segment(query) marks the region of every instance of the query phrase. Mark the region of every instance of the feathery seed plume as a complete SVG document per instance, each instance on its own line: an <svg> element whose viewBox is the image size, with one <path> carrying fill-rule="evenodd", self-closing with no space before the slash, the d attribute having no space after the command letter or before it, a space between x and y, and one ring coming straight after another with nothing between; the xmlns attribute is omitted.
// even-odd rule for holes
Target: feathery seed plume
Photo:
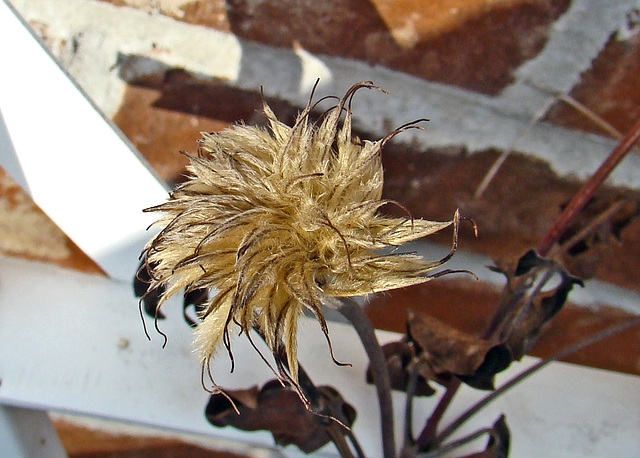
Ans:
<svg viewBox="0 0 640 458"><path fill-rule="evenodd" d="M204 369L208 368L210 359L222 342L231 354L230 331L236 326L249 337L252 327L261 333L275 358L280 377L297 386L297 321L305 307L313 313L330 343L322 308L324 296L357 296L422 283L434 277L428 273L443 264L450 256L433 262L411 253L383 253L383 249L429 235L457 222L457 212L453 221L436 222L410 218L390 218L379 214L380 207L393 202L381 199L383 180L381 149L388 140L401 131L416 127L417 121L401 127L378 141L361 141L351 133L351 100L359 88L377 88L369 81L351 86L342 99L314 124L309 119L314 105L310 101L291 127L280 122L265 102L263 109L269 124L268 129L239 124L216 133L204 133L196 156L190 156L189 179L172 192L167 202L145 210L160 212L163 229L146 245L143 255L151 280L150 289L163 288L158 307L170 296L180 290L210 289L213 295L205 306L196 330L196 341Z"/></svg>

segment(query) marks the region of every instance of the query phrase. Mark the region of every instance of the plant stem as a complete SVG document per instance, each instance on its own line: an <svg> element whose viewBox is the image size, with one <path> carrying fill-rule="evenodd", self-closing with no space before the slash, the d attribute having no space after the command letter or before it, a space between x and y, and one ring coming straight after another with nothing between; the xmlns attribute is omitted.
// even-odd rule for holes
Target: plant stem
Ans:
<svg viewBox="0 0 640 458"><path fill-rule="evenodd" d="M423 458L434 458L438 457L443 456L447 453L469 443L485 434L488 434L495 437L495 431L491 428L483 428L467 436L449 444L431 452L423 453L417 455L418 457Z"/></svg>
<svg viewBox="0 0 640 458"><path fill-rule="evenodd" d="M431 448L433 438L436 436L438 424L461 385L461 381L454 377L448 384L445 392L429 418L425 426L419 436L416 442L416 448L418 452L422 452Z"/></svg>
<svg viewBox="0 0 640 458"><path fill-rule="evenodd" d="M632 327L640 324L640 316L636 318L614 325L593 334L561 350L550 357L537 363L506 382L498 388L486 396L469 408L432 440L431 446L436 446L440 444L470 418L496 398L526 378L530 376L552 362L565 357L585 347Z"/></svg>
<svg viewBox="0 0 640 458"><path fill-rule="evenodd" d="M537 251L540 256L545 257L552 247L564 233L578 213L587 203L613 170L631 149L634 144L640 137L640 119L638 119L634 125L618 144L593 175L586 181L551 227L547 232L538 246Z"/></svg>
<svg viewBox="0 0 640 458"><path fill-rule="evenodd" d="M392 458L396 456L394 430L393 406L391 395L391 385L385 357L377 339L374 328L362 307L350 298L341 298L337 299L329 298L341 314L352 324L358 335L369 358L371 372L378 396L381 420L381 430L383 454L384 458Z"/></svg>
<svg viewBox="0 0 640 458"><path fill-rule="evenodd" d="M346 432L346 436L349 438L358 458L365 458L365 455L363 450L359 442L351 429L350 429Z"/></svg>
<svg viewBox="0 0 640 458"><path fill-rule="evenodd" d="M343 428L336 423L331 423L333 424L328 425L325 430L331 439L331 440L336 447L341 457L342 458L355 458L349 447L344 434Z"/></svg>
<svg viewBox="0 0 640 458"><path fill-rule="evenodd" d="M537 249L537 253L542 257L546 256L551 248L563 234L580 211L615 168L631 149L634 144L640 137L640 118L620 141L594 174L588 179L574 196L571 201L544 236ZM428 421L418 439L419 451L431 446L431 441L436 433L438 424L451 401L454 397L460 385L459 382L450 384ZM501 321L496 315L482 335L483 339L491 339L496 330L500 328ZM509 310L505 310L501 307L495 311L501 313L503 318L508 315ZM511 299L506 306L515 306L519 301Z"/></svg>
<svg viewBox="0 0 640 458"><path fill-rule="evenodd" d="M480 199L495 176L506 160L514 149L517 143L524 138L529 135L532 129L547 112L556 99L556 97L552 96L547 99L531 118L527 124L504 150L497 160L493 164L485 175L474 194L474 199Z"/></svg>
<svg viewBox="0 0 640 458"><path fill-rule="evenodd" d="M415 444L415 440L413 436L413 402L417 386L418 378L418 373L416 368L414 365L410 365L408 369L409 379L406 390L405 412L404 423L404 436L402 449L403 451L407 450Z"/></svg>

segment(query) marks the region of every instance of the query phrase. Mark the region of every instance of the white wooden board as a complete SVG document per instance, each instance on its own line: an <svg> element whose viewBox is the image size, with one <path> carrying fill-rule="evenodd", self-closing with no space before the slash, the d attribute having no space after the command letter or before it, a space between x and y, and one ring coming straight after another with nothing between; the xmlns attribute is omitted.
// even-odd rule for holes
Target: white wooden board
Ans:
<svg viewBox="0 0 640 458"><path fill-rule="evenodd" d="M160 325L169 337L168 346L162 350L162 337L151 331L152 341L146 339L130 285L34 262L4 257L0 262L0 403L82 413L192 433L211 435L264 445L273 444L268 433L247 433L229 428L217 429L206 423L203 413L208 397L200 385L200 370L191 346L192 331L181 319L181 304L172 301L167 304L168 319ZM600 456L633 457L640 448L640 378L561 363L554 363L490 406L484 415L471 421L465 431L489 425L504 411L513 433L513 457L561 456L566 457ZM354 367L337 367L331 362L323 335L314 321L307 321L300 331L300 360L317 384L332 384L359 410L354 431L361 439L369 456L379 456L378 412L374 388L363 383L366 358L352 328L339 324L330 324L330 333L338 360L351 362ZM273 376L243 337L234 342L236 372L229 375L226 355L223 351L214 365L214 376L222 386L237 388L263 383ZM448 419L483 393L465 388L459 393ZM415 413L416 420L424 418L433 407L435 397L419 401ZM536 360L528 358L500 376L501 381ZM398 428L402 417L403 397L398 394L395 398ZM385 341L397 338L393 333L379 332L380 340Z"/></svg>

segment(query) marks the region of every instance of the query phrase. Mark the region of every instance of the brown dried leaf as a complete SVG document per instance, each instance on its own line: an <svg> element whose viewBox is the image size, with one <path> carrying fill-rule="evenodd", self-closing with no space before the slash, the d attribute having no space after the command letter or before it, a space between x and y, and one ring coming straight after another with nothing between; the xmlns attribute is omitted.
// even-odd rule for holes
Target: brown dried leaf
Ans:
<svg viewBox="0 0 640 458"><path fill-rule="evenodd" d="M407 321L407 333L410 341L414 343L418 353L430 366L434 374L449 372L453 373L466 374L472 373L479 367L488 351L493 345L489 342L466 334L430 316L409 311Z"/></svg>
<svg viewBox="0 0 640 458"><path fill-rule="evenodd" d="M415 364L415 352L413 344L404 340L384 344L382 348L387 364L392 389L406 392L408 388L410 380L410 364ZM435 391L424 377L418 377L414 393L415 396L429 396L434 395ZM366 373L366 382L372 384L373 378L369 367Z"/></svg>
<svg viewBox="0 0 640 458"><path fill-rule="evenodd" d="M475 388L485 390L491 390L495 389L494 383L495 375L508 368L513 360L512 354L509 348L503 344L499 344L490 348L485 357L481 365L477 368L473 374L455 374L459 379L466 384Z"/></svg>
<svg viewBox="0 0 640 458"><path fill-rule="evenodd" d="M501 305L507 310L501 326L498 340L505 343L511 352L514 359L519 360L524 356L537 340L545 323L558 313L566 301L569 294L575 284L584 285L581 280L568 274L562 266L552 260L540 257L531 249L520 258L515 266L499 269L507 277L506 294ZM544 292L542 281L545 277L555 273L561 277L558 286Z"/></svg>
<svg viewBox="0 0 640 458"><path fill-rule="evenodd" d="M294 389L287 386L283 387L277 380L267 382L260 390L256 386L242 390L230 390L225 392L233 401L238 409L239 415L235 411L229 399L223 394L212 394L205 410L205 415L209 422L218 427L231 426L245 431L266 430L271 432L277 445L285 446L293 444L306 453L312 453L332 441L326 428L335 422L326 415L319 415L307 409ZM336 390L328 386L318 386L320 410L324 412L330 412L340 421L348 426L352 426L356 416L355 409L345 401Z"/></svg>
<svg viewBox="0 0 640 458"><path fill-rule="evenodd" d="M383 346L393 388L407 392L411 370L417 373L421 395L432 395L434 390L427 383L433 381L445 385L454 377L475 388L489 390L494 389L494 376L509 366L514 359L520 359L536 341L545 323L561 309L575 284L582 285L582 281L570 275L556 262L539 256L531 249L516 262L494 269L505 274L507 283L497 322L502 323L494 338L490 340L468 335L429 316L408 312L407 331L405 339ZM543 288L554 275L560 276L560 281L554 288L547 290Z"/></svg>
<svg viewBox="0 0 640 458"><path fill-rule="evenodd" d="M475 388L488 390L494 387L493 381L495 374L507 368L512 360L511 353L505 345L496 345L488 341L468 335L431 317L410 311L407 320L407 334L402 340L389 343L383 346L391 381L392 389L407 392L412 371L418 376L414 396L431 396L435 391L428 383L432 381L445 385L454 377ZM367 375L367 382L372 383L369 369Z"/></svg>
<svg viewBox="0 0 640 458"><path fill-rule="evenodd" d="M473 387L480 389L493 389L493 381L495 374L507 368L512 360L509 350L503 345L498 345L483 339L466 334L441 322L435 318L409 311L407 323L407 335L416 348L418 373L427 380L434 380L440 383L446 383L454 376Z"/></svg>

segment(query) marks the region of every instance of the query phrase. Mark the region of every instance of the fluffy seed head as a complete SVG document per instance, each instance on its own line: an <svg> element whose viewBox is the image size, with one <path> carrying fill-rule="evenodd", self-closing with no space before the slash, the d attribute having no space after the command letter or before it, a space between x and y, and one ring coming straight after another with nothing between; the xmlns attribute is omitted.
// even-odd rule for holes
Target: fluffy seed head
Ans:
<svg viewBox="0 0 640 458"><path fill-rule="evenodd" d="M269 124L268 129L239 124L217 133L204 134L197 155L190 156L189 179L173 192L167 202L146 210L160 212L163 230L147 244L143 254L152 279L151 288L165 287L158 308L167 297L182 289L210 289L212 294L196 330L196 342L205 367L221 342L230 350L229 331L237 325L248 336L252 327L261 333L274 355L281 376L295 384L297 380L297 319L305 307L314 314L328 339L327 328L322 309L324 296L357 296L425 282L431 278L428 273L446 260L428 261L414 254L389 253L389 248L439 231L453 223L381 216L379 208L392 202L381 200L383 177L380 154L383 146L392 136L416 125L406 124L379 141L361 141L351 134L351 100L358 88L375 88L370 81L353 85L343 98L314 124L309 119L313 106L310 101L291 128L280 122L266 103L263 109Z"/></svg>

